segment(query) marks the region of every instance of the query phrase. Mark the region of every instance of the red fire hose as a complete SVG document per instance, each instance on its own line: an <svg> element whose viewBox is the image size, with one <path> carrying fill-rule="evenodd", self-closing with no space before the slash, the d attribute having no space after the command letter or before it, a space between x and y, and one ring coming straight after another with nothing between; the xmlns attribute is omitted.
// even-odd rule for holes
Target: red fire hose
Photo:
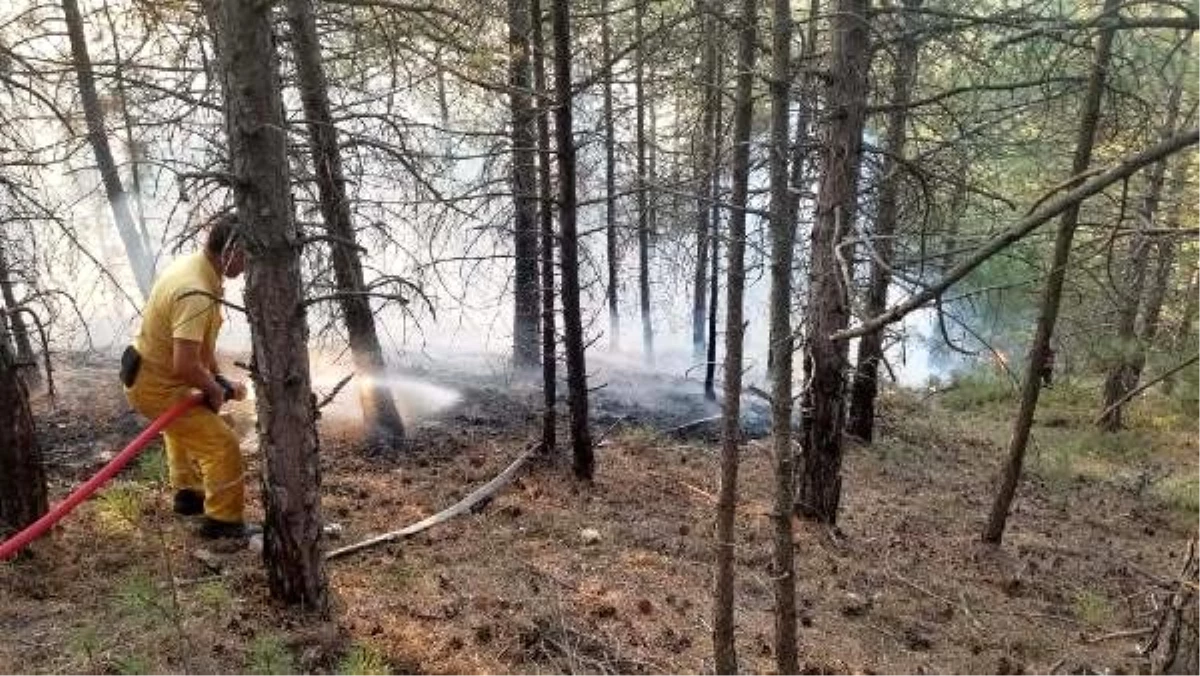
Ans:
<svg viewBox="0 0 1200 676"><path fill-rule="evenodd" d="M41 536L66 515L108 481L137 455L149 441L153 439L160 431L193 407L205 400L204 393L195 392L178 402L157 418L95 475L75 490L64 500L32 524L0 544L0 560L5 560L13 556L31 542Z"/></svg>

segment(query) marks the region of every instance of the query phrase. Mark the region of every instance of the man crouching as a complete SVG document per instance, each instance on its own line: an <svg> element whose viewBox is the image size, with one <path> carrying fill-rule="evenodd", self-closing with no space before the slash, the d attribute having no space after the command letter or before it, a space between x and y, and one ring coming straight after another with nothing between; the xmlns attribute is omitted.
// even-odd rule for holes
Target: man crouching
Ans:
<svg viewBox="0 0 1200 676"><path fill-rule="evenodd" d="M245 253L237 232L238 222L234 214L223 214L210 221L204 249L174 261L158 276L142 314L141 326L134 343L122 358L122 378L128 402L141 414L153 420L196 388L204 393L208 407L195 406L164 430L170 482L175 491L174 511L183 515L205 515L199 533L204 538L245 537L259 530L244 521L244 466L236 434L217 413L228 398L242 400L247 394L243 383L229 380L220 375L215 357L215 342L223 321L220 311L224 277L235 278L245 270Z"/></svg>

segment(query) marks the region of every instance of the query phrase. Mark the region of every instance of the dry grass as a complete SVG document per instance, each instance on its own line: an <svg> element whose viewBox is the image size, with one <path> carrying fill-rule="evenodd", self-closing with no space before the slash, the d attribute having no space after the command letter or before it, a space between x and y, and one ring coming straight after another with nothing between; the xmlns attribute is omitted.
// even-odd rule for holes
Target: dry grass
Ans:
<svg viewBox="0 0 1200 676"><path fill-rule="evenodd" d="M145 671L367 673L450 673L711 672L712 523L718 471L715 445L683 442L639 428L614 431L598 454L596 483L589 486L571 480L566 459L534 466L480 513L468 515L410 540L363 552L328 566L336 610L328 622L309 618L269 602L259 562L248 550L222 554L219 574L191 555L201 545L188 521L170 515L166 490L150 465L129 473L113 497L87 503L26 560L0 566L0 671L137 673ZM872 447L848 446L839 532L801 525L796 537L802 656L808 671L956 672L1041 671L1063 658L1067 669L1134 671L1145 666L1129 652L1134 639L1085 644L1081 634L1143 626L1153 575L1169 578L1196 514L1183 489L1165 480L1137 490L1136 477L1151 466L1166 468L1169 477L1196 475L1195 458L1178 449L1178 431L1138 427L1155 444L1146 455L1070 450L1070 470L1057 479L1035 461L1030 479L1022 483L1003 548L978 544L1007 420L987 406L949 413L905 395L890 395L883 410L881 439ZM453 421L419 435L408 455L389 465L359 457L354 429L331 423L323 427L323 490L326 518L344 525L343 543L412 522L447 506L501 470L523 449L525 439L509 430L457 429ZM744 447L738 545L738 651L744 672L773 671L769 445L755 441ZM1039 429L1042 457L1050 457L1052 436L1072 427ZM102 425L109 412L80 408L74 418ZM54 490L59 496L78 476L57 469ZM111 512L125 516L126 530L111 527ZM581 530L598 530L599 541L585 544Z"/></svg>

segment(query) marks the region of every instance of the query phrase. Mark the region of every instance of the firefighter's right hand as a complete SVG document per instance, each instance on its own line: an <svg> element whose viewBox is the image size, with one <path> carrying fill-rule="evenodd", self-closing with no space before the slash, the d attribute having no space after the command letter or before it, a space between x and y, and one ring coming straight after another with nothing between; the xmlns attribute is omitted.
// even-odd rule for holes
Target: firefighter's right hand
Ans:
<svg viewBox="0 0 1200 676"><path fill-rule="evenodd" d="M224 387L214 380L204 389L207 406L214 412L218 412L226 400L226 391Z"/></svg>

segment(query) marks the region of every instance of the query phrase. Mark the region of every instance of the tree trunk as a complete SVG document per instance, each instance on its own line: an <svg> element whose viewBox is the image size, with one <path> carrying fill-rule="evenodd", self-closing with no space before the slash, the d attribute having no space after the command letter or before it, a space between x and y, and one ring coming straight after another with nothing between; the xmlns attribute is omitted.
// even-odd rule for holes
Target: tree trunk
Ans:
<svg viewBox="0 0 1200 676"><path fill-rule="evenodd" d="M300 234L293 216L278 65L269 4L246 2L219 3L221 58L227 95L226 122L237 211L248 219L242 226L248 258L245 296L254 353L253 362L260 447L264 458L263 489L266 517L263 557L272 597L325 615L329 608L320 545L321 526L319 448L309 370L306 317L297 243Z"/></svg>
<svg viewBox="0 0 1200 676"><path fill-rule="evenodd" d="M707 282L711 212L714 199L711 188L714 163L712 158L716 131L716 106L718 94L718 84L716 80L716 63L717 59L715 18L710 15L707 0L696 0L696 10L703 24L703 49L700 68L700 83L703 105L702 118L695 157L696 205L697 220L696 229L696 264L693 289L692 332L693 360L699 362L705 358L705 314L707 302Z"/></svg>
<svg viewBox="0 0 1200 676"><path fill-rule="evenodd" d="M831 79L826 86L825 102L829 113L821 150L821 174L810 247L811 255L808 296L809 326L804 362L807 384L802 397L802 443L804 451L800 464L795 510L798 514L829 524L835 523L840 499L841 478L842 434L844 427L844 376L847 366L847 344L830 339L834 333L846 327L848 319L848 282L850 271L842 266L838 249L844 237L852 232L856 198L856 187L865 115L869 58L868 3L864 0L838 0L834 5L831 21Z"/></svg>
<svg viewBox="0 0 1200 676"><path fill-rule="evenodd" d="M898 218L898 203L903 182L900 175L906 142L907 112L912 88L915 82L919 45L913 20L908 11L903 11L897 15L900 36L897 59L892 72L892 106L887 117L887 136L885 141L873 242L866 245L874 248L875 254L871 259L869 284L864 312L869 318L882 313L886 308L894 246L894 236ZM857 363L852 381L849 417L847 427L848 433L868 442L873 439L879 363L883 357L882 341L884 332L880 329L860 338ZM904 10L918 9L923 0L904 0Z"/></svg>
<svg viewBox="0 0 1200 676"><path fill-rule="evenodd" d="M392 448L404 439L404 426L389 389L377 380L386 367L368 295L365 290L363 269L356 246L356 237L337 138L337 130L332 115L312 0L288 0L287 8L301 100L307 124L308 137L324 225L331 238L330 247L340 307L346 326L357 375L360 401L370 447L374 449Z"/></svg>
<svg viewBox="0 0 1200 676"><path fill-rule="evenodd" d="M1154 165L1149 174L1145 195L1136 215L1135 231L1122 277L1117 283L1116 296L1118 305L1116 356L1105 381L1101 410L1106 411L1098 423L1101 429L1113 433L1123 428L1123 405L1115 405L1137 386L1144 363L1147 344L1141 342L1137 321L1145 292L1146 275L1155 245L1154 237L1146 231L1152 229L1159 212L1168 161L1164 159ZM1183 82L1177 80L1169 96L1166 118L1160 133L1160 141L1169 138L1176 130ZM1157 315L1152 324L1157 329ZM1165 273L1169 279L1169 266Z"/></svg>
<svg viewBox="0 0 1200 676"><path fill-rule="evenodd" d="M616 226L616 165L615 152L616 142L613 107L611 24L609 0L601 0L602 24L601 28L602 58L604 65L604 85L603 108L605 143L605 226L607 269L606 297L609 315L610 348L617 351L620 346L620 334L617 231Z"/></svg>
<svg viewBox="0 0 1200 676"><path fill-rule="evenodd" d="M773 0L771 99L771 139L769 157L770 183L771 282L770 293L770 376L772 387L772 427L775 467L774 547L772 577L775 583L775 652L777 672L781 674L799 674L796 630L794 547L791 510L794 499L794 476L792 440L792 370L794 345L791 322L792 274L796 223L792 208L793 202L788 168L789 142L788 111L791 75L790 50L792 23L790 0Z"/></svg>
<svg viewBox="0 0 1200 676"><path fill-rule="evenodd" d="M0 299L7 310L7 317L12 329L10 336L16 351L15 358L17 367L26 383L35 388L40 379L39 372L36 366L37 354L33 347L28 327L18 305L14 288L15 278L6 256L6 252L0 246Z"/></svg>
<svg viewBox="0 0 1200 676"><path fill-rule="evenodd" d="M27 391L18 371L15 356L10 350L8 332L0 315L0 541L39 519L48 509L47 488L41 455L36 441L33 418L30 410Z"/></svg>
<svg viewBox="0 0 1200 676"><path fill-rule="evenodd" d="M555 89L557 99L555 132L557 139L559 178L559 209L562 298L569 409L575 476L591 481L594 471L594 462L591 436L589 427L585 353L581 313L578 262L578 237L576 223L576 155L572 127L572 109L570 25L570 0L553 0L552 15L554 47Z"/></svg>
<svg viewBox="0 0 1200 676"><path fill-rule="evenodd" d="M1001 542L1006 522L1022 469L1024 456L1041 387L1040 365L1044 364L1058 314L1064 280L1074 233L1078 222L1080 203L1076 202L1064 211L1057 231L1054 253L1035 333L1029 353L1029 360L1023 376L1022 396L1009 445L1009 455L982 540L996 544ZM1089 167L1098 122L1115 29L1111 25L1100 30L1086 96L1083 104L1071 176L1080 177ZM1115 14L1122 0L1105 0L1103 15ZM1070 187L1075 187L1080 181L1074 181Z"/></svg>
<svg viewBox="0 0 1200 676"><path fill-rule="evenodd" d="M142 239L130 209L129 198L123 187L105 130L104 115L97 92L82 19L76 0L62 0L71 51L88 133L88 139L93 151L116 226L130 262L134 278L143 297L148 297L153 281L153 262L147 251L146 242Z"/></svg>
<svg viewBox="0 0 1200 676"><path fill-rule="evenodd" d="M645 117L646 100L644 79L645 55L644 32L643 28L646 0L635 0L635 41L637 46L635 65L636 168L636 190L638 214L638 239L640 312L642 327L643 359L649 364L653 364L654 356L649 277L650 273L650 237L647 174L647 147Z"/></svg>
<svg viewBox="0 0 1200 676"><path fill-rule="evenodd" d="M534 368L540 361L539 331L540 294L535 151L536 120L531 100L530 43L530 10L528 0L508 0L510 62L509 66L510 104L512 120L512 186L514 194L515 224L515 252L514 365L518 368Z"/></svg>
<svg viewBox="0 0 1200 676"><path fill-rule="evenodd" d="M710 401L716 401L715 378L716 367L719 300L720 245L722 152L723 128L722 115L724 58L722 45L717 35L718 45L715 49L716 55L715 101L711 165L710 210L711 233L709 238L711 245L709 284L708 333L705 377L705 398ZM713 7L712 21L716 24L721 20L721 9L719 3Z"/></svg>
<svg viewBox="0 0 1200 676"><path fill-rule="evenodd" d="M1192 264L1190 273L1187 277L1189 281L1185 298L1185 307L1180 316L1180 320L1173 335L1172 343L1174 351L1181 351L1186 346L1187 340L1193 332L1193 327L1200 312L1200 266L1197 266L1196 261L1192 257Z"/></svg>
<svg viewBox="0 0 1200 676"><path fill-rule="evenodd" d="M542 439L543 451L551 454L556 446L556 344L554 255L553 198L551 191L551 168L552 154L549 121L552 100L547 88L545 65L541 2L537 0L530 0L530 11L532 19L532 48L534 85L539 103L536 110L539 156L538 176L540 201L539 215L541 262L542 342L543 397Z"/></svg>
<svg viewBox="0 0 1200 676"><path fill-rule="evenodd" d="M1143 302L1143 309L1135 328L1138 339L1138 350L1131 365L1130 378L1136 388L1144 369L1146 361L1146 352L1154 346L1158 335L1162 312L1177 256L1177 243L1172 235L1158 236L1154 253L1154 275ZM1179 162L1175 166L1169 181L1171 185L1170 216L1164 227L1171 230L1179 229L1183 216L1182 212L1187 202L1186 194L1185 163Z"/></svg>
<svg viewBox="0 0 1200 676"><path fill-rule="evenodd" d="M731 206L727 252L727 272L724 377L722 425L721 479L717 512L717 573L713 633L716 673L737 674L734 606L735 522L739 452L741 440L740 409L743 361L743 302L745 278L745 241L746 207L748 198L750 149L756 40L756 0L744 0L739 23L738 71L734 117L734 147Z"/></svg>

